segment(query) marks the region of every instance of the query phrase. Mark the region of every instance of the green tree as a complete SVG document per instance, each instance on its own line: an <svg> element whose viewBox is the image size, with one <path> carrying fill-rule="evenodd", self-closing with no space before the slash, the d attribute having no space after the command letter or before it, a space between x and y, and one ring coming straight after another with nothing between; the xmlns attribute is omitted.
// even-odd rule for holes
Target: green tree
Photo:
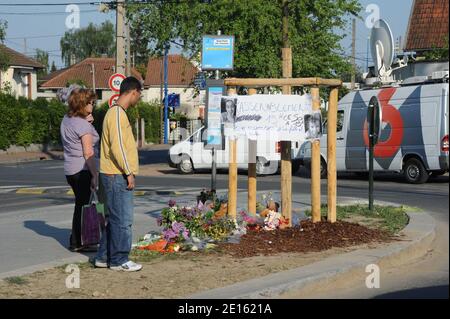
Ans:
<svg viewBox="0 0 450 319"><path fill-rule="evenodd" d="M56 64L55 66L55 61L52 61L52 64L50 70L51 73L57 71Z"/></svg>
<svg viewBox="0 0 450 319"><path fill-rule="evenodd" d="M44 69L40 69L37 73L38 80L42 78L44 76L48 74L49 68L49 56L48 52L45 51L40 49L36 49L36 60L44 66Z"/></svg>
<svg viewBox="0 0 450 319"><path fill-rule="evenodd" d="M228 74L240 77L281 77L282 72L281 59L282 35L282 0L248 0L244 1L224 0L215 0L208 4L198 0L174 1L156 0L147 4L128 4L128 18L135 23L139 23L142 29L143 38L149 41L149 50L151 54L162 54L165 44L175 40L183 43L185 53L191 56L199 57L202 34L216 34L217 30L221 30L223 34L234 35L236 40L235 50L234 71ZM310 76L334 77L350 70L350 64L344 56L339 41L346 36L343 32L349 15L357 15L361 9L358 0L304 0L289 2L289 35L293 53L293 77Z"/></svg>
<svg viewBox="0 0 450 319"><path fill-rule="evenodd" d="M6 35L7 23L6 21L0 20L0 71L4 71L8 68L10 59L6 52L2 49L2 45L4 41ZM1 83L0 81L0 85L1 87Z"/></svg>
<svg viewBox="0 0 450 319"><path fill-rule="evenodd" d="M81 61L86 58L91 57L98 57L105 55L111 58L115 53L115 30L114 25L109 21L107 21L98 26L91 23L85 28L80 29L73 32L71 31L65 33L60 42L60 46L62 51L62 58L64 61L66 66L70 66L72 58L73 56L76 63Z"/></svg>

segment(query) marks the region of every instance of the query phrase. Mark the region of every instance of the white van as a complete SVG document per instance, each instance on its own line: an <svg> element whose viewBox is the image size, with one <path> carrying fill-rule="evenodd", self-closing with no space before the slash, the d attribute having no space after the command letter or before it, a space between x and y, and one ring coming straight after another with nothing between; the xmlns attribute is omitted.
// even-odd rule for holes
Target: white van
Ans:
<svg viewBox="0 0 450 319"><path fill-rule="evenodd" d="M190 174L197 170L206 170L211 169L212 161L212 154L211 150L205 148L202 136L204 135L205 127L200 128L185 140L172 146L169 150L168 162L170 167L177 168L181 174ZM258 141L257 144L256 170L258 175L276 174L279 170L281 154L281 144L277 141L268 141L262 142ZM237 165L240 170L248 170L248 139L242 137L237 140ZM228 138L225 138L225 146L223 150L216 150L216 161L217 169L228 169L229 163L229 147ZM300 142L292 142L292 170L294 174L300 166L299 156L300 146Z"/></svg>
<svg viewBox="0 0 450 319"><path fill-rule="evenodd" d="M368 172L368 163L367 110L369 101L372 96L377 96L382 108L383 122L381 136L378 143L374 149L374 171L390 171L403 173L407 183L425 183L430 175L441 175L449 172L449 104L448 100L449 88L449 83L432 83L426 84L354 91L346 95L339 101L338 112L338 122L336 148L336 159L337 171L344 172ZM327 137L325 133L320 140L321 150L321 176L326 178ZM303 143L300 152L300 163L310 168L311 150L310 143Z"/></svg>

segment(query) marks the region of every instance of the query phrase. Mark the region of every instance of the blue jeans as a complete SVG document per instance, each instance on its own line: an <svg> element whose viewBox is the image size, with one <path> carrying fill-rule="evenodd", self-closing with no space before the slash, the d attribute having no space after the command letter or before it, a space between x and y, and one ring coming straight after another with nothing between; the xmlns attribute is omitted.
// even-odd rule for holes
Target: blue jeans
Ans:
<svg viewBox="0 0 450 319"><path fill-rule="evenodd" d="M107 213L107 222L106 229L103 233L97 255L97 259L108 262L109 266L118 266L129 261L128 257L131 250L132 244L133 203L134 194L133 190L127 190L127 181L125 175L106 175L101 173L100 178L104 188Z"/></svg>

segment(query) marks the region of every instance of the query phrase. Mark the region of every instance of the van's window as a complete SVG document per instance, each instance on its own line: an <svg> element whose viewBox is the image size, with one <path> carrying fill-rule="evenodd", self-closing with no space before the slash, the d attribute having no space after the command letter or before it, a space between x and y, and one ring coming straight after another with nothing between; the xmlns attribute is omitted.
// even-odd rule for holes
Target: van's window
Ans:
<svg viewBox="0 0 450 319"><path fill-rule="evenodd" d="M337 132L341 132L343 128L344 122L344 110L339 110L337 114Z"/></svg>

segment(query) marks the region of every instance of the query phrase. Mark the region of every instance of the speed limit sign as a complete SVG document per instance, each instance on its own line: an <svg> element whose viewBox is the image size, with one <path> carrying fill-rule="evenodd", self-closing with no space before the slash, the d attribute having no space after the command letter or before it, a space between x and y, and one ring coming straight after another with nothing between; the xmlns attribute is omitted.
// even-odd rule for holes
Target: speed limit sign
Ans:
<svg viewBox="0 0 450 319"><path fill-rule="evenodd" d="M114 73L109 79L109 86L112 91L119 92L120 90L120 86L125 77L124 75L119 73Z"/></svg>
<svg viewBox="0 0 450 319"><path fill-rule="evenodd" d="M119 94L115 94L111 96L108 102L110 108L114 105L119 98L120 96Z"/></svg>

